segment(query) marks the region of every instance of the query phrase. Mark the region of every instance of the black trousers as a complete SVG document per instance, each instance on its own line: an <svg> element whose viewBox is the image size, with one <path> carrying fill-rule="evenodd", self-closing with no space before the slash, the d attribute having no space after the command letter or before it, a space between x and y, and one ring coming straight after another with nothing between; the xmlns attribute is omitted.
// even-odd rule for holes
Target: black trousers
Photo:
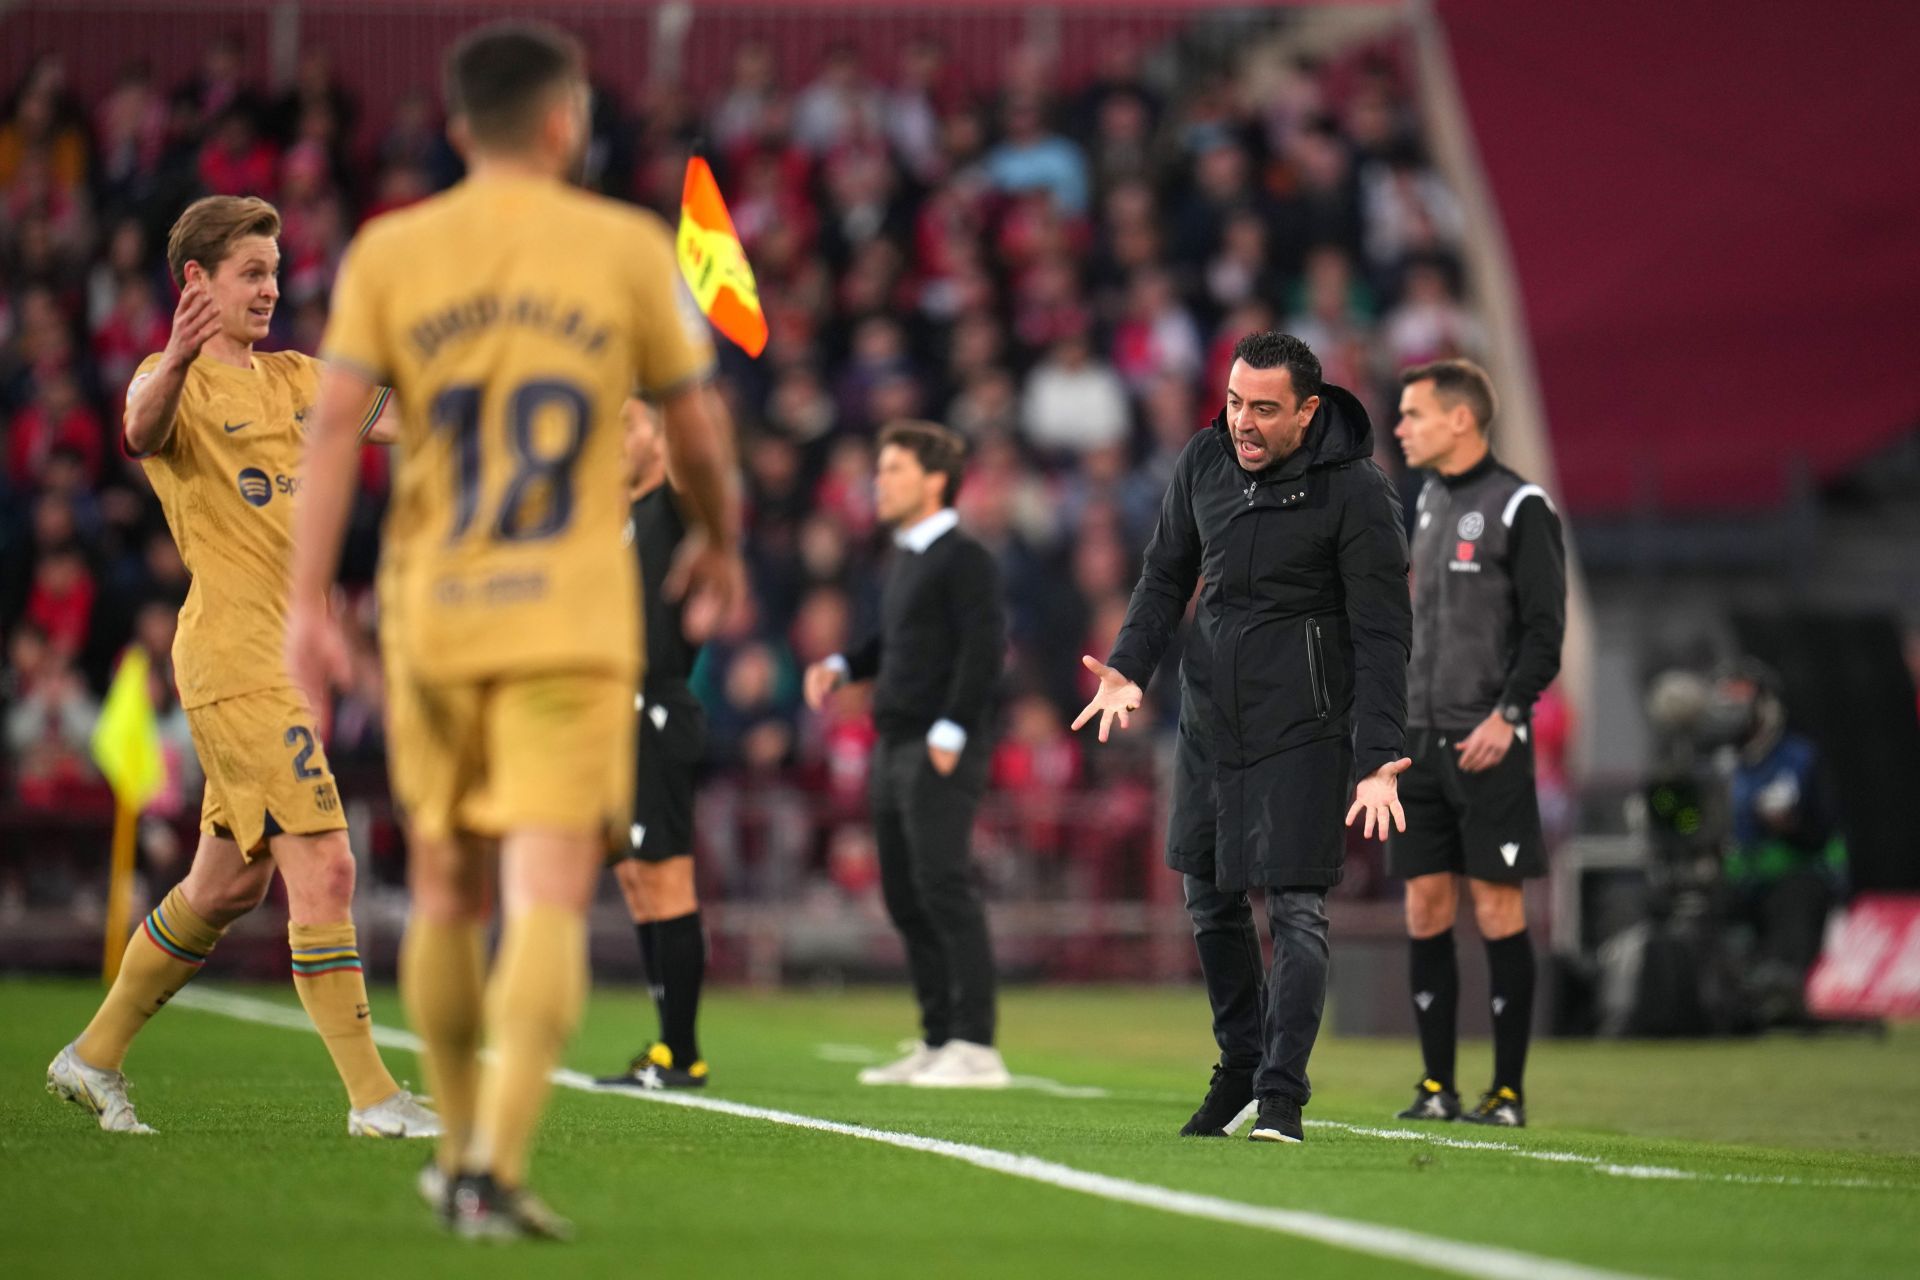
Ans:
<svg viewBox="0 0 1920 1280"><path fill-rule="evenodd" d="M1264 893L1274 956L1270 977L1263 973L1261 946L1246 892L1219 890L1211 880L1184 876L1186 900L1213 1015L1213 1027L1223 1067L1254 1071L1254 1091L1259 1098L1282 1097L1304 1106L1311 1096L1306 1067L1321 1024L1328 976L1329 939L1324 889L1267 889Z"/></svg>
<svg viewBox="0 0 1920 1280"><path fill-rule="evenodd" d="M937 1046L953 1038L990 1046L994 1040L996 1016L995 973L984 905L970 859L970 839L974 818L987 781L990 747L978 734L968 744L954 773L943 777L932 768L924 738L881 739L872 757L871 799L883 894L890 918L903 939L926 1044Z"/></svg>

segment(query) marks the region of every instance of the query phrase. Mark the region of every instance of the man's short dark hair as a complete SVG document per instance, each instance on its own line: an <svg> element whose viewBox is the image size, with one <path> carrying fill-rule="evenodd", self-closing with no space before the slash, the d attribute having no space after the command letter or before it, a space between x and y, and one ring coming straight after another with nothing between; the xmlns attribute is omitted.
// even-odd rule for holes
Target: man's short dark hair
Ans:
<svg viewBox="0 0 1920 1280"><path fill-rule="evenodd" d="M931 422L904 420L889 425L880 433L880 447L897 446L912 454L926 472L943 474L946 478L942 498L943 506L954 506L963 475L968 443L958 432Z"/></svg>
<svg viewBox="0 0 1920 1280"><path fill-rule="evenodd" d="M551 92L570 81L584 81L584 57L579 42L554 26L538 22L513 20L491 23L463 36L450 50L445 65L445 93L448 115L465 117L470 136L483 145L512 147L527 141Z"/></svg>
<svg viewBox="0 0 1920 1280"><path fill-rule="evenodd" d="M1482 433L1489 432L1499 405L1490 377L1483 368L1469 360L1456 358L1439 360L1411 367L1401 373L1401 383L1403 387L1422 381L1432 381L1436 395L1448 410L1465 402Z"/></svg>
<svg viewBox="0 0 1920 1280"><path fill-rule="evenodd" d="M1246 363L1250 368L1266 370L1286 367L1299 404L1320 393L1323 385L1322 369L1319 359L1305 342L1289 334L1269 330L1247 334L1236 343L1233 353L1234 359Z"/></svg>

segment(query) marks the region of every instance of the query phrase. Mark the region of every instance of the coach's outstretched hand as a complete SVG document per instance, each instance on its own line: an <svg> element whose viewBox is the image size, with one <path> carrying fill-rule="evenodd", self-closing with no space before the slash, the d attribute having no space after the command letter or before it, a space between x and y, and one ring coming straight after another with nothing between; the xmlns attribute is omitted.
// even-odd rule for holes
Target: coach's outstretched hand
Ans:
<svg viewBox="0 0 1920 1280"><path fill-rule="evenodd" d="M1361 814L1365 814L1363 836L1370 839L1375 838L1385 839L1388 834L1388 820L1390 815L1397 830L1403 834L1406 830L1405 814L1397 796L1397 776L1411 766L1411 758L1402 758L1383 765L1356 785L1354 801L1345 819L1346 825L1350 827Z"/></svg>
<svg viewBox="0 0 1920 1280"><path fill-rule="evenodd" d="M1111 723L1116 716L1122 729L1129 727L1131 713L1138 710L1145 696L1140 686L1117 671L1089 655L1083 655L1083 666L1099 678L1100 684L1093 698L1074 721L1071 727L1076 732L1098 712L1100 719L1098 738L1102 743L1108 740Z"/></svg>

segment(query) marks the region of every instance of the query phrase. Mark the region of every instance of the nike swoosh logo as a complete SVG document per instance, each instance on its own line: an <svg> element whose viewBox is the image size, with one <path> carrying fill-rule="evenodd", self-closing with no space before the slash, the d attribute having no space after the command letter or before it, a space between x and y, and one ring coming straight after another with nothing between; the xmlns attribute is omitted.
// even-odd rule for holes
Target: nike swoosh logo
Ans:
<svg viewBox="0 0 1920 1280"><path fill-rule="evenodd" d="M223 423L223 427L226 432L230 434L238 431L250 425L252 420L247 420L237 424L231 424Z"/></svg>

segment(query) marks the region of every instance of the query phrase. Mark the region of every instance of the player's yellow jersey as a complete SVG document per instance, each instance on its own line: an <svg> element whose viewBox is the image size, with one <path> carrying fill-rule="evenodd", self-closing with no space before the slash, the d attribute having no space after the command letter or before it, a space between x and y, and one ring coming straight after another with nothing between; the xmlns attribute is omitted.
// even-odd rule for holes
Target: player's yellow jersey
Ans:
<svg viewBox="0 0 1920 1280"><path fill-rule="evenodd" d="M181 705L190 709L225 698L290 685L283 658L293 509L304 442L304 423L316 400L319 364L300 352L254 353L250 370L222 363L204 355L188 367L170 434L161 448L141 459L192 581L180 615L173 654ZM162 357L154 353L141 362L134 381L157 366Z"/></svg>
<svg viewBox="0 0 1920 1280"><path fill-rule="evenodd" d="M667 394L707 374L714 358L703 319L680 283L670 236L658 217L552 181L490 177L467 180L436 198L375 220L358 234L339 273L322 356L393 387L402 407L401 454L383 540L382 591L387 650L422 679L452 681L564 668L633 673L640 649L634 564L621 538L627 516L619 407L630 393Z"/></svg>

